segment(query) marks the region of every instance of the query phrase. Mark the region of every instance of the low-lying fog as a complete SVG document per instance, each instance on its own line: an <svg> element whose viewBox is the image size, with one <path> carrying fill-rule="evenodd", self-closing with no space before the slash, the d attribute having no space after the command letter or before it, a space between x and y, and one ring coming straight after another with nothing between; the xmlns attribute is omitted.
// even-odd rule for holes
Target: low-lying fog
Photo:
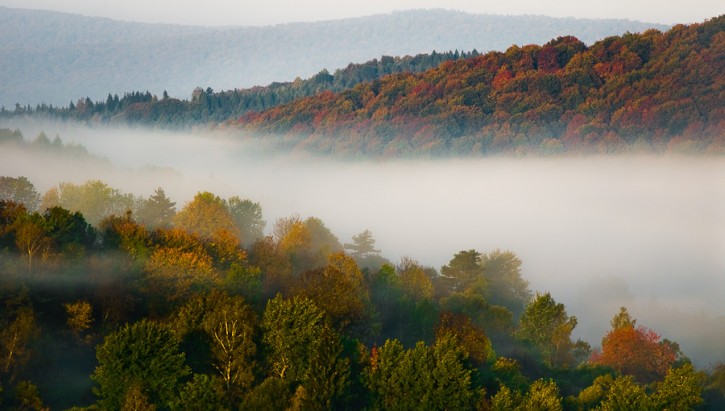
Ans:
<svg viewBox="0 0 725 411"><path fill-rule="evenodd" d="M325 161L302 156L265 157L250 151L248 145L218 137L181 135L135 130L108 130L25 124L19 127L27 139L32 139L43 129L51 139L58 133L65 143L82 143L91 153L109 158L112 168L30 157L7 151L0 153L0 175L27 176L41 193L62 180L80 183L97 178L122 191L147 197L160 185L180 209L197 191L209 191L226 198L235 195L261 203L269 230L276 219L296 214L319 217L342 242L350 242L351 236L370 228L384 256L395 262L406 255L439 269L458 251L471 248L486 252L497 248L513 250L523 260L523 273L533 291L548 291L580 320L574 334L598 346L614 314L624 304L639 323L678 343L700 368L725 359L725 158L639 157L586 157L523 159L497 158L466 160L355 162ZM18 126L0 123L0 127L13 128Z"/></svg>

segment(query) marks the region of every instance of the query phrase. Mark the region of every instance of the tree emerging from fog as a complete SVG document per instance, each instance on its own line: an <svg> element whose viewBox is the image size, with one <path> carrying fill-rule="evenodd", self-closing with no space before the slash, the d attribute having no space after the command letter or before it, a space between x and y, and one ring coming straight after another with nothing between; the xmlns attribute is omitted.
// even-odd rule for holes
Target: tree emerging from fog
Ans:
<svg viewBox="0 0 725 411"><path fill-rule="evenodd" d="M0 202L0 404L10 409L85 407L107 409L429 409L436 410L501 409L675 409L716 408L725 402L721 365L705 372L694 368L677 344L639 325L624 307L611 321L611 328L591 357L589 344L571 339L578 320L549 293L532 292L521 271L522 261L511 251L460 250L439 270L404 256L396 266L385 261L369 230L356 235L344 246L320 218L294 216L277 220L269 237L262 234L265 224L260 204L234 196L226 200L210 192L200 192L175 214L173 203L160 188L134 211L106 215L94 228L81 213L55 205L41 213L7 199ZM49 192L88 207L99 217L110 211L99 203L130 197L96 180L83 185L60 185ZM68 375L86 375L76 384L67 384ZM88 198L95 192L102 200Z"/></svg>

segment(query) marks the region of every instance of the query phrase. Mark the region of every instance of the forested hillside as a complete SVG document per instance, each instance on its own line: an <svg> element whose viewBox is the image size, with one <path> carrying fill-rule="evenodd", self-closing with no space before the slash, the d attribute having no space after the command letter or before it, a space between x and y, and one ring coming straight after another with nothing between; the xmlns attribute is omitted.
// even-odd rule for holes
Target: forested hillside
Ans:
<svg viewBox="0 0 725 411"><path fill-rule="evenodd" d="M320 153L348 156L463 155L581 152L666 151L701 153L722 153L725 149L725 76L725 17L721 16L699 24L679 25L664 33L654 30L605 38L589 46L573 36L559 37L543 45L512 46L504 52L491 52L469 59L446 62L421 74L399 73L337 93L327 92L257 113L250 113L231 123L231 127L262 134L290 136L285 141L294 148Z"/></svg>
<svg viewBox="0 0 725 411"><path fill-rule="evenodd" d="M67 106L55 107L44 103L33 107L18 107L11 111L0 109L0 117L28 116L85 122L90 124L117 125L141 125L175 130L223 122L252 111L261 111L302 98L311 96L327 91L337 92L349 89L360 83L376 80L386 75L405 72L418 73L435 67L445 61L469 58L478 55L478 51L462 52L457 51L435 52L413 56L397 57L385 56L360 64L349 64L343 69L338 69L332 74L325 69L308 79L303 80L299 78L291 82L275 82L267 86L216 92L212 88L203 89L197 86L189 100L172 98L165 92L159 97L147 91L126 93L121 97L109 94L105 101L94 102L89 98L81 99Z"/></svg>
<svg viewBox="0 0 725 411"><path fill-rule="evenodd" d="M510 16L476 15L443 10L411 11L351 19L260 27L203 27L143 24L51 12L0 8L0 37L4 39L0 47L0 106L12 110L16 104L33 107L42 103L58 107L88 97L94 102L104 100L109 93L121 95L136 90L161 95L164 89L174 98L188 99L195 87L231 90L310 77L324 68L333 71L354 62L364 62L383 55L400 56L451 50L503 50L513 44L542 43L559 35L572 34L589 43L609 35L641 31L651 28L665 29L667 26L624 20L553 18L538 16Z"/></svg>
<svg viewBox="0 0 725 411"><path fill-rule="evenodd" d="M678 344L639 323L625 306L615 313L599 347L571 338L578 319L550 294L531 290L521 271L522 261L511 251L460 250L440 269L423 266L411 257L392 264L376 246L373 234L367 229L343 243L317 218L292 216L275 221L267 237L261 205L238 196L223 198L209 192L198 192L189 202L179 206L160 188L147 199L123 192L95 179L82 184L61 182L42 195L26 177L1 176L0 189L0 405L5 409L174 409L391 409L480 410L721 409L725 405L724 364L715 364L706 370L696 370Z"/></svg>

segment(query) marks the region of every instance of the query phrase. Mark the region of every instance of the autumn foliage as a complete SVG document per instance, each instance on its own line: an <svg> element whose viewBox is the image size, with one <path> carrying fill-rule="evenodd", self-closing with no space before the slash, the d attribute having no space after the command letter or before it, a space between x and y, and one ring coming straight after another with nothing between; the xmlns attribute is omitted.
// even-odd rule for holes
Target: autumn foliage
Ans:
<svg viewBox="0 0 725 411"><path fill-rule="evenodd" d="M664 33L655 30L606 38L588 46L572 36L559 37L544 45L511 46L506 52L492 52L467 59L447 61L423 73L395 73L338 93L326 92L256 113L249 113L230 123L232 127L264 134L282 134L296 138L292 148L326 154L390 156L422 154L474 155L502 153L524 154L528 153L553 154L564 152L619 152L624 150L722 153L725 149L722 74L725 70L725 15L700 24L678 25Z"/></svg>
<svg viewBox="0 0 725 411"><path fill-rule="evenodd" d="M639 327L624 306L611 322L612 330L603 338L601 351L586 361L591 351L589 343L571 339L579 321L548 293L532 293L521 271L521 260L511 251L480 252L474 249L459 251L439 271L404 256L396 267L380 255L371 231L365 230L344 247L319 218L278 218L270 236L258 238L246 248L239 238L266 226L259 205L236 197L227 200L202 191L177 212L161 188L151 197L134 201L153 224L168 218L172 226L153 228L135 220L133 209L121 215L102 215L97 227L87 223L82 213L55 206L40 214L14 201L39 196L28 179L3 179L0 184L24 185L24 190L1 190L0 205L0 393L1 409L49 409L77 409L78 403L91 409L344 409L348 410L593 409L692 409L700 404L718 410L725 404L722 364L710 372L696 370L676 344L643 327ZM104 183L95 181L81 188L102 188L99 210L115 200ZM66 383L75 377L78 387Z"/></svg>
<svg viewBox="0 0 725 411"><path fill-rule="evenodd" d="M672 345L660 340L660 335L643 326L636 327L630 324L612 330L603 338L601 352L593 354L591 362L595 364L610 366L620 373L634 376L636 380L643 382L650 382L664 377L676 359L677 354Z"/></svg>

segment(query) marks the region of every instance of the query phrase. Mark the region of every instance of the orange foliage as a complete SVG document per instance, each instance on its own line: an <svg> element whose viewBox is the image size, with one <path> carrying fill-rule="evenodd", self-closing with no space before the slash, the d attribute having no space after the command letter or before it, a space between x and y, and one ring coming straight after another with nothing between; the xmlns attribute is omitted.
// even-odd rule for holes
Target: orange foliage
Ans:
<svg viewBox="0 0 725 411"><path fill-rule="evenodd" d="M660 336L652 330L642 326L628 325L611 330L603 339L601 352L593 354L590 363L610 366L622 374L631 375L641 382L649 382L662 379L676 359L677 354L671 344L660 340Z"/></svg>
<svg viewBox="0 0 725 411"><path fill-rule="evenodd" d="M725 128L720 114L725 80L719 73L725 72L725 15L700 24L677 26L665 34L652 29L644 33L609 37L588 47L573 36L560 37L544 45L511 46L505 53L492 52L473 58L446 62L426 72L393 74L336 94L329 92L283 105L259 114L248 114L241 120L242 126L251 130L300 134L306 149L369 155L436 154L464 147L453 140L489 134L485 139L477 138L476 151L484 154L494 152L523 153L540 150L544 141L577 152L608 152L632 149L705 151L717 152Z"/></svg>

